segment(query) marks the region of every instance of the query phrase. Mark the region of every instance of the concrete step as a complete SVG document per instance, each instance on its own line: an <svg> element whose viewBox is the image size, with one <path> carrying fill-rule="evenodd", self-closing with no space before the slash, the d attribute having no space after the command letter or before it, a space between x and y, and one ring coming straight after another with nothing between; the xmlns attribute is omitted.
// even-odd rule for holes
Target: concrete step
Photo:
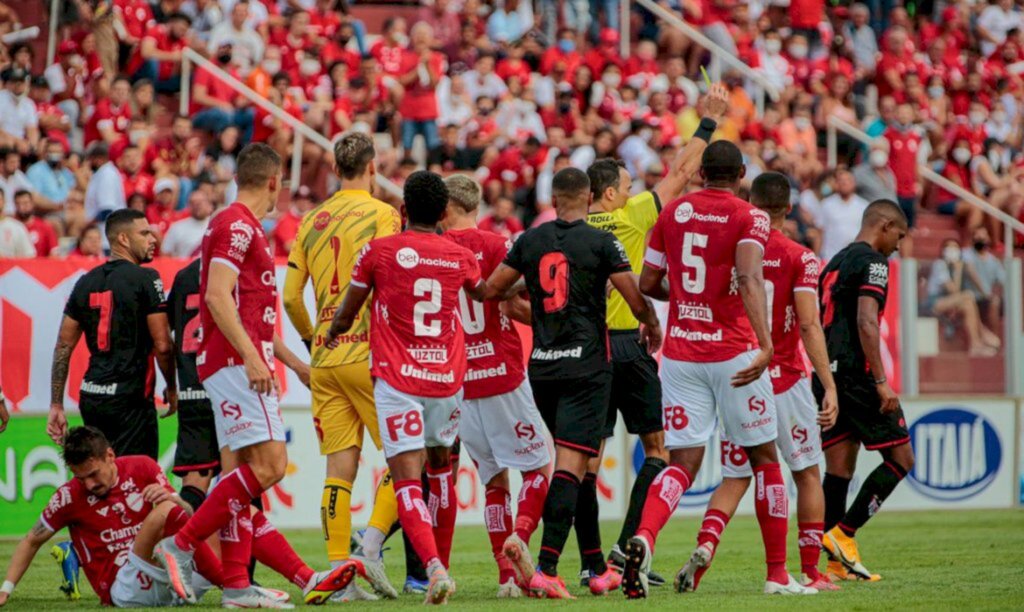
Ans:
<svg viewBox="0 0 1024 612"><path fill-rule="evenodd" d="M965 352L944 352L938 355L920 358L920 393L1001 393L1005 391L1004 358L1002 354L992 357L971 357Z"/></svg>

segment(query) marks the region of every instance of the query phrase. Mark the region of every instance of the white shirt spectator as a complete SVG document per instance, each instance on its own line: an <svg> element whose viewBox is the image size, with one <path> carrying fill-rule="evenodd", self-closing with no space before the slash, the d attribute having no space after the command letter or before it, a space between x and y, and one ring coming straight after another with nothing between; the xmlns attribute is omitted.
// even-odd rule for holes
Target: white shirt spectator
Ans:
<svg viewBox="0 0 1024 612"><path fill-rule="evenodd" d="M994 38L996 43L985 41L979 37L982 54L987 57L991 55L999 45L1005 42L1007 33L1013 29L1018 29L1022 27L1022 14L1015 10L1004 11L998 4L992 4L983 10L976 23Z"/></svg>
<svg viewBox="0 0 1024 612"><path fill-rule="evenodd" d="M633 177L641 176L646 168L651 165L660 161L658 154L654 151L642 137L636 134L633 134L624 139L618 148L618 155L626 163L626 168Z"/></svg>
<svg viewBox="0 0 1024 612"><path fill-rule="evenodd" d="M25 139L27 127L38 127L38 115L35 103L26 96L16 97L8 90L2 90L0 94L0 129L12 136L19 139Z"/></svg>
<svg viewBox="0 0 1024 612"><path fill-rule="evenodd" d="M245 27L254 29L266 22L269 18L269 12L265 5L260 1L249 1L249 16L245 23ZM233 7L236 3L236 0L220 0L222 14L226 16L230 15Z"/></svg>
<svg viewBox="0 0 1024 612"><path fill-rule="evenodd" d="M485 76L481 76L476 70L470 70L463 75L466 87L466 91L472 101L476 101L480 96L484 96L495 99L499 99L507 93L507 87L504 81L494 73L492 72Z"/></svg>
<svg viewBox="0 0 1024 612"><path fill-rule="evenodd" d="M0 221L0 258L26 258L35 257L36 251L25 225L16 219L9 217L2 217Z"/></svg>
<svg viewBox="0 0 1024 612"><path fill-rule="evenodd" d="M439 116L437 122L439 126L454 125L463 126L471 120L475 111L475 106L460 96L452 96L451 91L451 79L446 75L440 81L436 90L439 110Z"/></svg>
<svg viewBox="0 0 1024 612"><path fill-rule="evenodd" d="M207 48L212 55L222 44L231 44L233 48L232 55L235 64L246 68L256 65L262 61L265 48L264 41L256 31L246 23L241 30L235 30L229 18L225 20L211 30L209 42ZM259 2L249 3L251 7Z"/></svg>
<svg viewBox="0 0 1024 612"><path fill-rule="evenodd" d="M68 83L66 74L63 67L59 62L55 62L45 69L43 75L50 87L51 94L55 96L64 93L70 87L74 87L73 98L80 99L85 96L85 87L82 79L76 79L74 83Z"/></svg>
<svg viewBox="0 0 1024 612"><path fill-rule="evenodd" d="M524 142L528 136L535 136L541 143L546 142L546 130L542 119L536 110L536 106L533 102L526 100L510 100L500 105L497 121L507 139L514 142Z"/></svg>
<svg viewBox="0 0 1024 612"><path fill-rule="evenodd" d="M29 180L24 172L19 169L15 171L12 175L6 178L0 175L0 188L4 195L4 215L12 215L15 209L14 202L14 197L17 192L21 190L25 190L34 194L38 192L33 184Z"/></svg>
<svg viewBox="0 0 1024 612"><path fill-rule="evenodd" d="M868 205L867 201L855 194L845 201L840 194L836 193L824 199L821 203L815 219L817 227L823 232L821 259L828 261L854 240L859 232L863 215Z"/></svg>
<svg viewBox="0 0 1024 612"><path fill-rule="evenodd" d="M781 91L792 84L792 78L789 74L790 66L787 60L780 54L771 55L763 51L760 54L760 67L756 69L759 72L774 86Z"/></svg>
<svg viewBox="0 0 1024 612"><path fill-rule="evenodd" d="M87 188L84 207L87 220L94 220L101 213L107 213L122 209L127 207L121 173L113 161L107 161L92 176Z"/></svg>
<svg viewBox="0 0 1024 612"><path fill-rule="evenodd" d="M169 227L161 245L161 253L166 256L184 258L191 258L199 248L202 242L203 236L209 223L209 219L199 220L189 216L174 223Z"/></svg>

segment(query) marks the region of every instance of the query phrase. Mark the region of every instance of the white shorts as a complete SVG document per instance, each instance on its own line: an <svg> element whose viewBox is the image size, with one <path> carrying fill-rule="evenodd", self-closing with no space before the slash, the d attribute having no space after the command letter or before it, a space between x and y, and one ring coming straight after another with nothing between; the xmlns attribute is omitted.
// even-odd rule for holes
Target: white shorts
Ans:
<svg viewBox="0 0 1024 612"><path fill-rule="evenodd" d="M227 447L233 451L271 440L284 442L286 440L277 394L261 395L250 389L244 366L232 366L221 369L205 380L203 384L211 403L214 413L218 448Z"/></svg>
<svg viewBox="0 0 1024 612"><path fill-rule="evenodd" d="M374 396L385 457L389 458L401 453L435 447L452 447L459 432L460 407L463 393L461 387L456 395L444 398L429 398L410 395L397 390L382 379L377 379L374 388Z"/></svg>
<svg viewBox="0 0 1024 612"><path fill-rule="evenodd" d="M484 485L506 468L525 472L542 468L550 462L548 443L549 436L535 403L529 381L524 379L521 385L508 393L490 397L463 401L460 425L460 440L476 464L481 480Z"/></svg>
<svg viewBox="0 0 1024 612"><path fill-rule="evenodd" d="M173 592L166 572L163 568L150 564L136 555L132 551L128 551L128 555L124 564L120 567L110 591L111 601L115 607L123 608L138 607L163 607L177 606L185 604ZM197 599L201 599L212 586L207 580L197 573L193 573L193 588Z"/></svg>
<svg viewBox="0 0 1024 612"><path fill-rule="evenodd" d="M775 397L778 428L776 442L780 456L786 463L792 472L798 472L819 463L822 454L820 428L817 423L817 408L808 379L801 379L791 388ZM732 444L723 432L722 439L722 477L739 478L752 476L752 469L743 448Z"/></svg>
<svg viewBox="0 0 1024 612"><path fill-rule="evenodd" d="M704 446L715 433L717 420L716 415L721 417L724 430L731 441L745 447L757 446L774 440L777 435L776 414L771 382L766 370L758 380L743 387L735 388L731 386L731 378L752 362L757 352L749 351L724 362L686 362L663 358L661 366L663 413L666 435L666 448L671 449Z"/></svg>

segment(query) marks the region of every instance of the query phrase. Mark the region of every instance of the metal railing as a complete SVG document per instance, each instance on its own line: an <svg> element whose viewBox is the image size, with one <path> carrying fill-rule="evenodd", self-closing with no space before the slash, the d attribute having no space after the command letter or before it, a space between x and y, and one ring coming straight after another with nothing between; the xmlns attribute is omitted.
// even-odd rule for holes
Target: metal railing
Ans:
<svg viewBox="0 0 1024 612"><path fill-rule="evenodd" d="M710 77L715 81L721 80L721 67L724 63L730 68L738 71L755 86L755 103L757 107L758 116L764 116L765 93L776 103L780 98L780 90L771 83L769 79L743 62L733 54L710 39L693 26L687 23L677 15L652 0L633 0L638 4L672 27L681 31L691 40L708 51L713 57L710 67ZM623 47L628 50L629 18L621 20ZM625 11L627 18L629 13Z"/></svg>
<svg viewBox="0 0 1024 612"><path fill-rule="evenodd" d="M291 161L291 188L293 192L299 188L303 146L305 139L333 155L333 146L330 140L300 120L280 108L191 48L185 48L182 52L182 68L179 113L188 117L191 97L191 76L193 65L202 67L248 100L291 128L294 133ZM402 194L401 188L377 173L376 184L391 194L400 198Z"/></svg>

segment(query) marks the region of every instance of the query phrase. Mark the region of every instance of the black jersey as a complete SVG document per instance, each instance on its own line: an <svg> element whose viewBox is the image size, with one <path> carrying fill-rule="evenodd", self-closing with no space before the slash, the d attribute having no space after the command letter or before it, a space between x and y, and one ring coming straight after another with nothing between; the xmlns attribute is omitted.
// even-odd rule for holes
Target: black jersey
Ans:
<svg viewBox="0 0 1024 612"><path fill-rule="evenodd" d="M196 366L196 356L199 346L200 266L202 262L198 258L177 273L167 299L169 324L174 336L179 395L179 401L206 400L207 395L198 377Z"/></svg>
<svg viewBox="0 0 1024 612"><path fill-rule="evenodd" d="M610 274L632 271L622 244L611 234L588 225L585 218L572 223L556 220L527 231L511 248L504 263L523 274L530 296L532 310L533 346L529 369L530 378L545 379L586 377L609 367L606 321L607 283Z"/></svg>
<svg viewBox="0 0 1024 612"><path fill-rule="evenodd" d="M151 394L154 381L152 367L153 341L148 328L147 319L149 315L166 311L166 306L161 279L156 271L121 259L108 261L85 274L76 282L63 313L78 322L84 333L90 354L88 367L82 383L81 392L97 395L121 395L139 393Z"/></svg>
<svg viewBox="0 0 1024 612"><path fill-rule="evenodd" d="M830 260L819 280L819 296L821 317L833 372L866 373L869 369L858 331L857 318L859 297L866 296L876 299L879 304L879 318L884 311L888 292L888 279L889 265L886 257L864 242L855 242L842 250Z"/></svg>

